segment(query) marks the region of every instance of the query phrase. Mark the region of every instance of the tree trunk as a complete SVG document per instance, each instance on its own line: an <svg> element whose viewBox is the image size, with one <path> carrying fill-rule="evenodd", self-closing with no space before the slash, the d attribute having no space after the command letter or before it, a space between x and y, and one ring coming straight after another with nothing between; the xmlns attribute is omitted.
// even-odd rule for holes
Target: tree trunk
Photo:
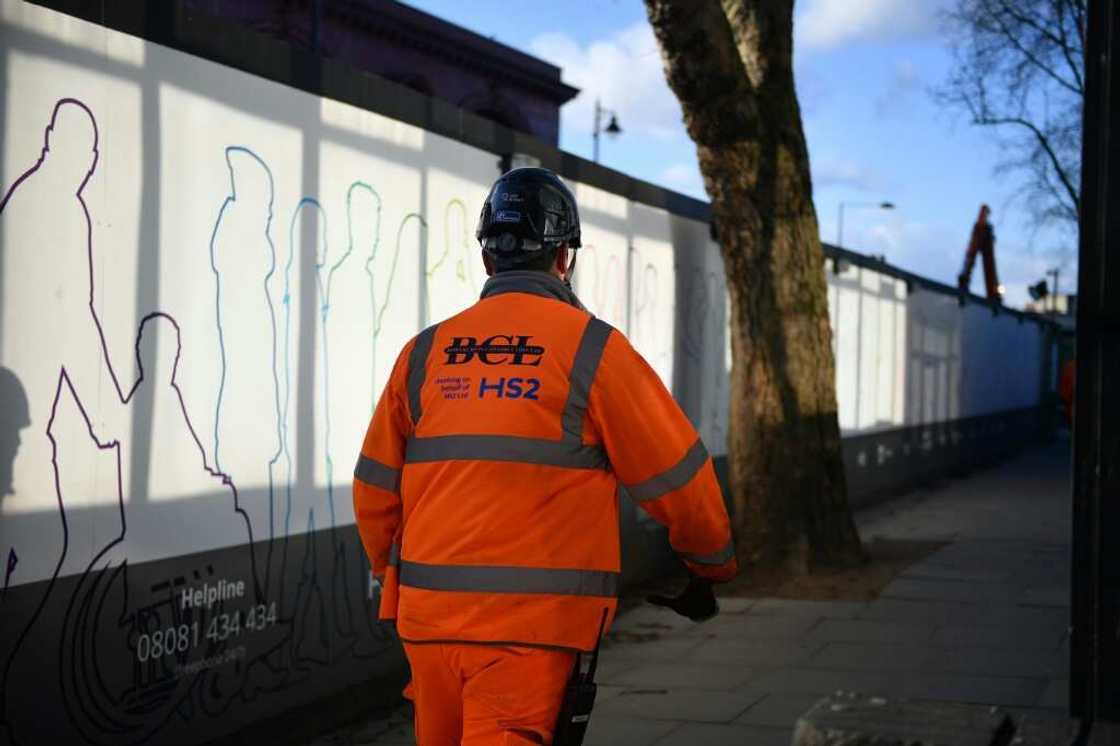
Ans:
<svg viewBox="0 0 1120 746"><path fill-rule="evenodd" d="M730 477L739 551L747 565L807 572L818 566L848 565L862 560L862 547L849 510L839 431L824 264L812 194L808 156L794 84L792 61L793 0L644 0L662 52L668 82L681 103L688 132L695 143L724 262L731 302Z"/></svg>

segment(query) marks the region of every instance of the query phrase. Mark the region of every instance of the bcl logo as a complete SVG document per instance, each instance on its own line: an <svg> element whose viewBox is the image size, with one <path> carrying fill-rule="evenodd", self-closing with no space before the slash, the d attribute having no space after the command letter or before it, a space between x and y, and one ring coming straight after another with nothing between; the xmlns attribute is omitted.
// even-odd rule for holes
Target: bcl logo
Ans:
<svg viewBox="0 0 1120 746"><path fill-rule="evenodd" d="M538 367L545 351L544 346L530 344L531 335L506 335L498 334L485 339L480 342L474 337L454 337L450 345L443 350L447 356L446 365L459 365L467 363L476 358L485 365L498 365L505 364Z"/></svg>

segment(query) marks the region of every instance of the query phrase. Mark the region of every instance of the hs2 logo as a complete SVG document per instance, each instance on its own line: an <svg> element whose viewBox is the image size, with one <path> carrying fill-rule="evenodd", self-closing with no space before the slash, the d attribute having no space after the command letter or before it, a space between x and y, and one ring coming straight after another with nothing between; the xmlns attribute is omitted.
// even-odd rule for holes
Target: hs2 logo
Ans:
<svg viewBox="0 0 1120 746"><path fill-rule="evenodd" d="M454 337L450 345L444 348L447 365L458 365L465 364L476 358L485 365L499 365L503 364L529 366L538 366L545 351L545 347L530 344L531 335L506 335L498 334L484 339L480 344L475 337Z"/></svg>
<svg viewBox="0 0 1120 746"><path fill-rule="evenodd" d="M484 376L480 382L478 395L480 399L484 399L489 394L497 398L539 400L538 393L541 383L539 379L531 378L512 377L508 378L503 377L495 380L489 380Z"/></svg>

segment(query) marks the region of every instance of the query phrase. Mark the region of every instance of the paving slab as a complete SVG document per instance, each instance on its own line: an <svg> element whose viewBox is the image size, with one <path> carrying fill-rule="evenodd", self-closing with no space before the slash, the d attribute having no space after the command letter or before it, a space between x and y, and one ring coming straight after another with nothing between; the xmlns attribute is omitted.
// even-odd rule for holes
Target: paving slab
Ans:
<svg viewBox="0 0 1120 746"><path fill-rule="evenodd" d="M670 686L675 689L729 690L742 687L759 675L757 670L738 665L724 665L712 663L695 663L691 664L673 663L651 663L632 668L621 675L612 677L611 683L625 687L654 688L661 686Z"/></svg>
<svg viewBox="0 0 1120 746"><path fill-rule="evenodd" d="M918 620L906 622L862 619L825 619L805 637L804 642L811 644L824 644L836 642L859 642L929 644L938 627L936 623Z"/></svg>
<svg viewBox="0 0 1120 746"><path fill-rule="evenodd" d="M899 680L898 672L870 671L854 671L832 670L798 667L784 667L761 675L748 685L748 689L763 694L795 694L810 695L820 698L839 691L880 692L894 692Z"/></svg>
<svg viewBox="0 0 1120 746"><path fill-rule="evenodd" d="M649 661L679 661L692 657L692 653L706 642L700 638L665 635L659 634L651 638L633 636L612 632L608 643L602 647L601 658L622 661L636 660L644 662Z"/></svg>
<svg viewBox="0 0 1120 746"><path fill-rule="evenodd" d="M638 658L601 655L599 659L596 678L600 683L611 684L632 669L645 663Z"/></svg>
<svg viewBox="0 0 1120 746"><path fill-rule="evenodd" d="M930 642L936 645L968 647L977 646L996 648L1009 648L1025 651L1058 651L1066 632L1064 628L1056 628L1052 625L1043 625L1021 623L1009 626L987 626L952 624L939 626L933 634Z"/></svg>
<svg viewBox="0 0 1120 746"><path fill-rule="evenodd" d="M1060 674L1061 661L1057 651L1025 651L1011 649L961 646L956 647L917 645L888 645L873 643L830 643L815 653L804 662L807 667L864 670L879 670L936 673L959 673L995 676L1049 678Z"/></svg>
<svg viewBox="0 0 1120 746"><path fill-rule="evenodd" d="M826 601L769 598L758 600L750 610L752 614L757 615L802 616L814 618L852 618L856 616L863 610L867 603L862 601Z"/></svg>
<svg viewBox="0 0 1120 746"><path fill-rule="evenodd" d="M1051 606L1055 607L1068 608L1071 602L1069 586L1047 586L1026 589L1018 599L1019 603L1026 605Z"/></svg>
<svg viewBox="0 0 1120 746"><path fill-rule="evenodd" d="M947 601L939 601L885 598L880 598L871 602L858 614L857 618L904 622L919 622L943 624L976 624L983 615L983 610L978 604Z"/></svg>
<svg viewBox="0 0 1120 746"><path fill-rule="evenodd" d="M814 615L749 614L718 616L714 619L683 630L682 634L690 637L709 638L744 638L754 640L777 639L796 639L805 635L822 621L821 617Z"/></svg>
<svg viewBox="0 0 1120 746"><path fill-rule="evenodd" d="M1007 582L1016 576L1018 572L1017 568L996 568L976 567L972 562L956 564L947 564L941 561L927 560L913 565L906 569L899 577L907 578L998 583Z"/></svg>
<svg viewBox="0 0 1120 746"><path fill-rule="evenodd" d="M966 703L980 703L1005 706L1032 706L1037 702L1048 684L1047 679L997 676L976 676L957 674L871 670L838 670L800 667L779 669L759 676L747 685L748 690L760 692L824 696L840 691L897 696L914 699Z"/></svg>
<svg viewBox="0 0 1120 746"><path fill-rule="evenodd" d="M657 742L659 746L670 744L684 746L790 746L793 730L791 726L782 728L731 724L710 724L690 723L682 726Z"/></svg>
<svg viewBox="0 0 1120 746"><path fill-rule="evenodd" d="M721 692L652 687L627 689L619 695L597 705L595 709L596 714L662 720L729 723L762 697L757 692L745 690Z"/></svg>
<svg viewBox="0 0 1120 746"><path fill-rule="evenodd" d="M586 746L651 746L680 727L682 723L675 721L654 720L640 717L627 717L608 714L597 709L591 718L584 742Z"/></svg>
<svg viewBox="0 0 1120 746"><path fill-rule="evenodd" d="M932 674L923 673L908 675L894 682L893 688L878 690L913 699L1006 706L1031 706L1039 699L1047 684L1046 679L945 674Z"/></svg>
<svg viewBox="0 0 1120 746"><path fill-rule="evenodd" d="M1035 704L1039 707L1057 709L1068 710L1070 682L1068 678L1058 678L1050 681Z"/></svg>
<svg viewBox="0 0 1120 746"><path fill-rule="evenodd" d="M1019 625L1028 625L1038 627L1047 626L1058 633L1069 629L1070 615L1068 608L1037 606L1019 604L990 604L977 607L978 616L973 622L979 626L1003 626L1008 628Z"/></svg>
<svg viewBox="0 0 1120 746"><path fill-rule="evenodd" d="M1017 585L998 583L969 582L953 580L920 579L908 577L902 577L890 583L881 594L881 598L896 599L951 601L974 603L983 603L1003 600L1012 601L1022 594L1023 589Z"/></svg>
<svg viewBox="0 0 1120 746"><path fill-rule="evenodd" d="M793 694L769 694L753 705L734 721L739 724L759 725L792 729L798 718L822 698L817 695Z"/></svg>
<svg viewBox="0 0 1120 746"><path fill-rule="evenodd" d="M826 644L805 661L805 666L817 669L844 670L860 670L899 673L914 672L926 670L930 657L930 649L913 645L889 645L841 642Z"/></svg>
<svg viewBox="0 0 1120 746"><path fill-rule="evenodd" d="M731 664L760 669L798 665L811 656L820 646L794 639L761 640L737 638L712 638L701 642L689 655L690 661L700 663Z"/></svg>

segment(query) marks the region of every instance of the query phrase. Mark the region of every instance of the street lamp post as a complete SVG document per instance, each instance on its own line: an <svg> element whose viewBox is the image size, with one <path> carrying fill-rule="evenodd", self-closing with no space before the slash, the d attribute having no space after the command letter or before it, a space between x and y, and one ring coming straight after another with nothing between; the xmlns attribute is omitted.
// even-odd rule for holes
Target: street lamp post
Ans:
<svg viewBox="0 0 1120 746"><path fill-rule="evenodd" d="M845 206L857 208L872 208L886 210L891 210L895 209L895 205L887 200L879 203L867 202L850 203L839 202L838 213L837 246L843 248L843 218Z"/></svg>
<svg viewBox="0 0 1120 746"><path fill-rule="evenodd" d="M1046 272L1047 275L1053 277L1053 281L1052 285L1053 291L1051 294L1051 313L1057 313L1058 309L1058 301L1060 268L1054 267Z"/></svg>
<svg viewBox="0 0 1120 746"><path fill-rule="evenodd" d="M593 159L596 164L599 160L599 146L600 132L606 132L608 135L615 136L621 133L622 129L618 123L617 115L614 111L606 109L602 107L599 99L596 99L594 110L593 139ZM606 126L602 128L602 118L609 114L610 118Z"/></svg>

